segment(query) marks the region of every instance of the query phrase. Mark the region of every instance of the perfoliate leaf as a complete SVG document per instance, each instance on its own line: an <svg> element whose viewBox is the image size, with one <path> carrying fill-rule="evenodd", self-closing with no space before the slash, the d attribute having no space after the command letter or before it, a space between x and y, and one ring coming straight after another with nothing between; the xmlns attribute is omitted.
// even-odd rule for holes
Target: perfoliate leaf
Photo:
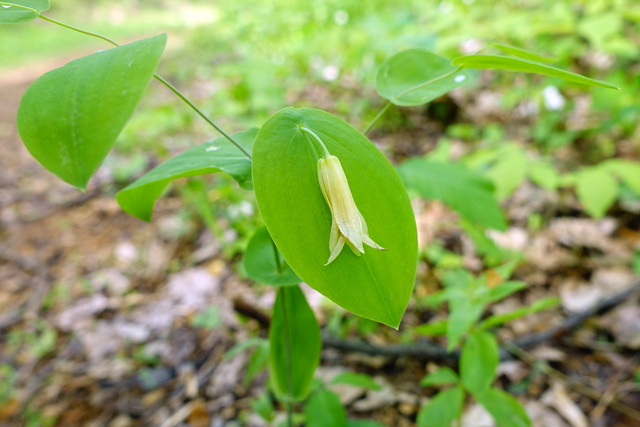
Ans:
<svg viewBox="0 0 640 427"><path fill-rule="evenodd" d="M460 361L460 371L462 382L467 390L474 394L483 392L490 386L494 379L496 370L499 360L498 345L494 337L491 333L484 331L474 331L469 336L462 349Z"/></svg>
<svg viewBox="0 0 640 427"><path fill-rule="evenodd" d="M122 209L134 216L149 222L151 218L154 204L171 182L175 179L223 171L229 174L244 188L251 189L251 160L243 154L240 150L223 136L192 148L170 159L164 163L156 167L116 194L116 198ZM238 133L231 136L243 147L249 152L258 129L253 129Z"/></svg>
<svg viewBox="0 0 640 427"><path fill-rule="evenodd" d="M50 5L48 0L12 0L4 3L10 3L13 5L0 5L0 24L10 24L30 21L37 18L42 11L49 9Z"/></svg>
<svg viewBox="0 0 640 427"><path fill-rule="evenodd" d="M321 346L320 330L316 318L299 287L295 286L279 287L273 311L273 316L269 331L269 364L271 379L271 383L278 398L283 401L300 401L306 398L311 388L314 373L319 363Z"/></svg>
<svg viewBox="0 0 640 427"><path fill-rule="evenodd" d="M253 180L258 205L266 226L276 245L294 272L307 284L346 309L360 316L397 327L408 303L413 288L417 258L417 239L415 221L408 196L397 174L386 158L366 137L343 121L330 114L319 110L286 108L274 115L262 128L256 138L253 149ZM356 205L366 223L370 238L388 250L382 251L365 246L365 252L359 257L346 247L330 264L325 265L330 255L330 232L332 224L332 215L320 187L318 173L319 145L301 127L313 132L327 148L329 153L339 159Z"/></svg>
<svg viewBox="0 0 640 427"><path fill-rule="evenodd" d="M447 93L466 82L467 74L461 71L456 72L456 67L452 67L449 60L422 49L411 49L399 53L388 59L382 66L376 75L375 84L379 95L400 106L413 106L425 104Z"/></svg>
<svg viewBox="0 0 640 427"><path fill-rule="evenodd" d="M415 158L409 160L398 167L398 172L408 189L416 190L424 199L439 199L472 223L481 225L503 231L507 226L497 201L493 194L493 185L490 181L458 164L440 163L427 161L423 159Z"/></svg>
<svg viewBox="0 0 640 427"><path fill-rule="evenodd" d="M500 69L504 70L540 74L560 78L564 80L576 83L619 90L620 88L615 85L603 81L591 79L584 76L554 67L533 60L493 55L469 55L456 58L451 61L452 65L466 68L483 69Z"/></svg>
<svg viewBox="0 0 640 427"><path fill-rule="evenodd" d="M270 237L266 228L262 227L255 232L249 243L244 256L244 263L245 269L250 278L258 282L274 286L291 285L302 282L301 281L281 256Z"/></svg>
<svg viewBox="0 0 640 427"><path fill-rule="evenodd" d="M31 85L22 98L18 112L17 123L21 137L30 153L47 169L71 185L84 189L89 181L115 143L116 139L134 110L153 76L166 42L166 35L160 35L115 48L102 51L75 60L62 67L46 73Z"/></svg>

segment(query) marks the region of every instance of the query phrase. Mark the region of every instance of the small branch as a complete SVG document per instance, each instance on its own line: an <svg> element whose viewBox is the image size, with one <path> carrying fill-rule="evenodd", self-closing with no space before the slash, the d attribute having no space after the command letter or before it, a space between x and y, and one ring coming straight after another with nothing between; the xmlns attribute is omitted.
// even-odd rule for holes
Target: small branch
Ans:
<svg viewBox="0 0 640 427"><path fill-rule="evenodd" d="M392 104L391 102L388 102L377 114L367 127L361 134L366 135L372 129L375 124L384 114L389 108Z"/></svg>

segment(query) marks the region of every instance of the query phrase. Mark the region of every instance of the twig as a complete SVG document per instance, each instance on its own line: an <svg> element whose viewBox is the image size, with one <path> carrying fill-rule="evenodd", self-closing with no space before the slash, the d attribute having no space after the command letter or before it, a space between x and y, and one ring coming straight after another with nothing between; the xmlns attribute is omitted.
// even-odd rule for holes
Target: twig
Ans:
<svg viewBox="0 0 640 427"><path fill-rule="evenodd" d="M603 398L603 393L599 392L553 368L546 363L540 361L527 353L516 345L507 343L504 346L513 354L528 364L539 366L542 372L549 376L564 382L578 392L592 399L597 402ZM612 408L640 422L640 411L629 406L619 401L612 397L608 404Z"/></svg>
<svg viewBox="0 0 640 427"><path fill-rule="evenodd" d="M435 360L458 360L459 352L447 353L445 349L439 345L427 340L423 340L410 344L376 345L359 340L351 339L345 340L324 335L323 340L324 347L345 351L357 352L372 355L379 355L397 357L408 356L429 358ZM515 341L514 345L520 348L530 348L542 343L554 340L571 331L591 317L607 312L640 291L640 281L626 290L615 295L582 312L569 316L560 324L539 333L527 335ZM500 352L501 360L513 359L511 353L503 347Z"/></svg>

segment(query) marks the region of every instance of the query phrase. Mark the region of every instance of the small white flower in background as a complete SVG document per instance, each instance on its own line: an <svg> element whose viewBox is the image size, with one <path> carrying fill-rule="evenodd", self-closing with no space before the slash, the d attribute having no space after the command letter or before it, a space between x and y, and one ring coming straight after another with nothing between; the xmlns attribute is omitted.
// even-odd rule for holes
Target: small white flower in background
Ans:
<svg viewBox="0 0 640 427"><path fill-rule="evenodd" d="M341 9L336 11L333 15L333 19L336 24L341 26L346 25L349 21L349 13L346 11Z"/></svg>
<svg viewBox="0 0 640 427"><path fill-rule="evenodd" d="M324 80L329 81L334 81L338 78L339 74L339 69L334 65L328 65L323 68L322 73Z"/></svg>
<svg viewBox="0 0 640 427"><path fill-rule="evenodd" d="M332 216L332 221L329 244L330 257L325 265L330 264L341 252L346 242L355 254L359 256L364 251L363 243L377 250L386 250L371 239L368 234L368 230L365 220L356 205L350 190L346 176L338 158L332 155L326 155L317 161L319 183L322 193L330 209Z"/></svg>
<svg viewBox="0 0 640 427"><path fill-rule="evenodd" d="M542 93L543 95L544 104L547 110L554 111L561 110L565 105L565 99L556 86L548 86L544 88Z"/></svg>

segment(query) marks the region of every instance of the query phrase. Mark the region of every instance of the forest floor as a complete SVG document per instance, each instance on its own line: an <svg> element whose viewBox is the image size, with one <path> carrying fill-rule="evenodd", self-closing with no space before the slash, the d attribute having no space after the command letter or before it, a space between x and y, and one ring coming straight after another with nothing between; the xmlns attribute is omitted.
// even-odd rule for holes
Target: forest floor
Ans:
<svg viewBox="0 0 640 427"><path fill-rule="evenodd" d="M182 201L172 196L160 203L152 223L144 223L122 212L113 197L114 189L109 171L101 169L83 194L43 170L24 148L14 125L21 94L36 77L57 65L57 61L5 71L0 76L0 140L3 148L0 170L0 426L185 426L266 425L251 410L250 401L266 389L266 373L259 374L248 384L243 381L250 357L246 351L227 359L223 355L236 344L255 336L265 336L274 295L270 290L253 291L251 283L240 279L220 251L223 245L202 225L186 233L175 230L180 227L175 215ZM606 219L598 220L556 209L558 200L525 184L505 203L512 226L494 237L499 244L524 251L527 261L516 273L529 289L491 307L493 313L504 312L546 296L560 296L562 304L556 309L523 318L502 329L498 337L506 343L562 325L570 327L554 331L524 353L534 364L515 358L501 362L499 384L517 394L539 427L640 426L640 286L630 264L640 244L639 217L614 208ZM421 376L444 363L453 366L456 358L374 354L394 340L392 333L379 329L367 337L377 347L367 352L344 351L345 341L328 340L318 376L327 379L346 369L369 374L383 387L378 392L347 385L335 388L353 418L375 419L388 426L412 426L420 406L436 391L419 386ZM416 202L415 207L423 245L436 234L457 240L468 266L473 266L476 258L459 231L448 228L453 214L440 203ZM396 154L408 154L430 126L421 115L400 143L376 133L372 138ZM541 208L558 214L535 234L522 226L528 214ZM462 425L472 427L492 426L492 421L478 405L467 405ZM307 295L324 324L328 319L326 303L309 289ZM425 316L411 305L401 329L420 323ZM428 271L420 271L416 294L430 291ZM607 298L625 295L607 304Z"/></svg>

